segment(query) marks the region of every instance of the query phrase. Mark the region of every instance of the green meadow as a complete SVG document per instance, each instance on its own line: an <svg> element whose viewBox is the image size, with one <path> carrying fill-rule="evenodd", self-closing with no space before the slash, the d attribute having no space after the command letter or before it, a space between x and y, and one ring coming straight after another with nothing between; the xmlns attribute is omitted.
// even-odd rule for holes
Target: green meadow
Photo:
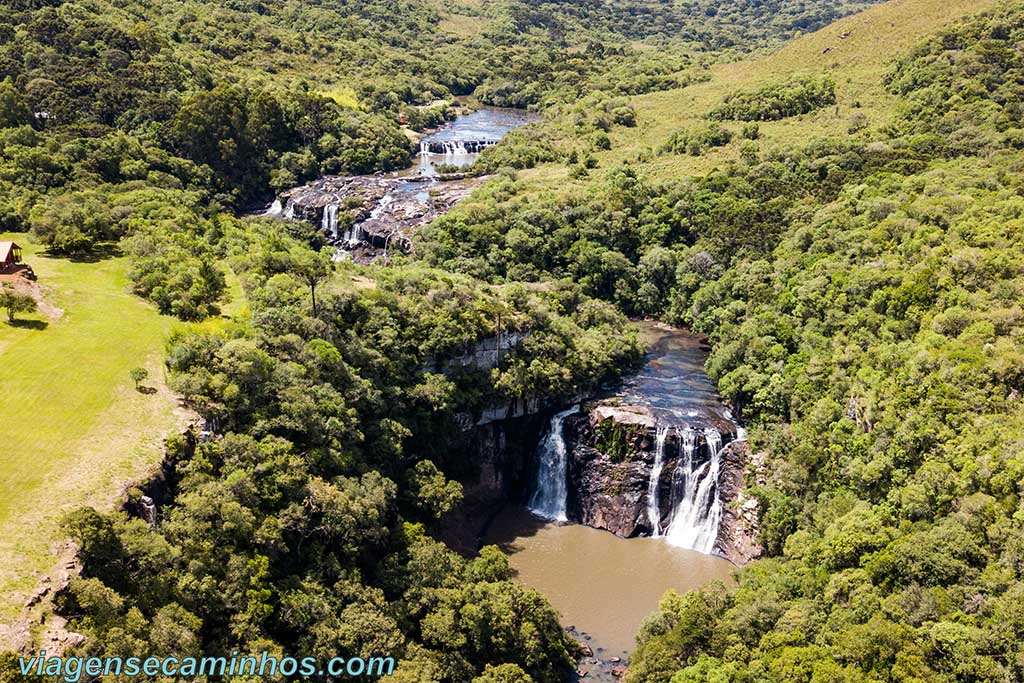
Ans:
<svg viewBox="0 0 1024 683"><path fill-rule="evenodd" d="M158 314L153 306L132 295L127 288L127 260L118 256L85 263L47 256L21 234L0 235L0 239L18 242L25 250L24 258L35 270L46 301L38 314L20 317L15 326L0 320L0 541L0 624L11 622L45 573L58 561L57 522L62 511L84 504L108 509L124 487L160 462L162 438L188 417L164 386L161 360L165 341L174 321ZM139 365L148 369L147 393L135 390L128 371Z"/></svg>

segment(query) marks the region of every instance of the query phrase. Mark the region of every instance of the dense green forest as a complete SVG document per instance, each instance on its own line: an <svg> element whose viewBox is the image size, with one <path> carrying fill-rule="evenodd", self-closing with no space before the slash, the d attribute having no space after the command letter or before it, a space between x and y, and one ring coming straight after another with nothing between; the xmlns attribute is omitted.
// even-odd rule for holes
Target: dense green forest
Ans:
<svg viewBox="0 0 1024 683"><path fill-rule="evenodd" d="M407 166L412 147L399 120L429 126L455 96L474 94L484 103L549 108L587 92L634 93L673 87L697 77L700 62L678 36L656 56L635 49L626 38L663 39L656 27L700 23L705 51L740 41L748 50L780 40L799 28L813 28L857 7L854 1L828 10L790 1L765 4L779 18L764 23L738 3L695 18L690 7L645 2L529 5L510 1L456 9L479 23L482 32L459 36L442 31L445 18L428 2L291 3L280 0L221 4L182 1L113 3L95 0L87 2L6 2L0 32L0 230L29 230L56 253L79 257L101 243L127 239L126 249L138 260L136 290L183 319L198 319L212 312L225 291L215 254L218 216L269 199L273 192L326 173L365 173ZM635 21L637 16L655 16L657 21Z"/></svg>
<svg viewBox="0 0 1024 683"><path fill-rule="evenodd" d="M1006 681L1024 678L1020 644L1024 639L1024 460L1020 458L1022 367L1021 327L1022 131L1024 127L1024 5L1014 6L946 31L892 65L884 87L900 101L890 123L878 131L849 130L796 147L761 148L754 128L745 128L741 159L705 176L673 181L651 181L629 165L597 170L585 188L567 194L539 193L510 177L488 186L480 202L440 219L420 236L422 260L496 281L570 276L588 292L632 314L661 317L708 334L714 348L707 369L722 391L754 426L752 442L769 453L773 476L760 488L763 539L771 556L741 572L739 588L668 597L643 627L628 678L632 683L706 681ZM725 100L730 111L769 111L799 87L784 84ZM666 142L667 151L699 145L702 137L689 134Z"/></svg>
<svg viewBox="0 0 1024 683"><path fill-rule="evenodd" d="M451 475L472 465L445 447L461 416L507 400L572 397L635 364L641 349L624 316L658 317L708 334L714 348L708 371L769 454L773 475L758 493L768 557L742 572L738 589L669 596L641 632L630 681L1004 681L1024 678L1024 546L1021 441L1020 258L1024 9L1019 5L936 36L892 67L885 86L902 104L881 130L851 128L797 147L764 148L755 121L791 117L832 103L831 80L781 78L766 89L731 93L705 129L683 130L663 141L660 154L696 154L741 138L743 158L703 177L650 179L631 165L600 168L587 152L606 148L611 130L636 125L629 96L701 80L709 62L775 44L867 3L498 2L437 5L424 2L90 2L8 2L0 24L0 229L30 232L59 256L99 258L118 249L130 256L132 289L177 318L202 322L223 305L229 271L240 278L248 312L232 321L200 323L172 339L167 360L172 386L223 438L169 443L177 495L157 530L125 514L79 510L64 522L85 565L58 606L88 638L83 654L215 653L266 649L329 656L398 654L397 681L561 681L575 651L544 598L514 582L506 558L492 548L467 561L435 539L438 518L461 498ZM528 130L485 153L481 167L500 172L466 205L420 233L411 263L372 271L331 265L314 230L236 216L277 190L325 173L363 173L404 167L412 151L398 116L416 127L432 124L456 96L535 109L568 137L554 142ZM571 195L529 192L513 170L543 162L565 163L589 183ZM530 334L495 366L433 371L494 337L499 317L502 331Z"/></svg>
<svg viewBox="0 0 1024 683"><path fill-rule="evenodd" d="M394 680L472 680L489 665L514 665L537 681L560 682L571 667L570 648L554 613L541 596L513 581L506 557L494 548L467 562L431 536L440 517L461 499L461 487L441 473L473 466L448 447L457 415L514 399L565 396L588 390L638 360L640 348L624 317L607 304L585 300L571 284L533 293L522 287L490 289L464 277L413 269L383 270L376 281L352 288L340 277L317 288L314 315L310 286L327 263L301 239L280 234L280 224L264 220L224 234L231 264L244 280L252 317L217 330L199 328L172 338L168 359L172 387L223 436L194 445L179 439L168 445L177 498L156 532L140 519L81 510L65 520L86 567L58 605L64 613L83 615L75 625L92 636L84 652L140 656L155 649L176 653L298 651L324 657L391 656L401 660ZM498 313L505 332L529 331L529 338L493 368L457 362L480 339L492 338Z"/></svg>

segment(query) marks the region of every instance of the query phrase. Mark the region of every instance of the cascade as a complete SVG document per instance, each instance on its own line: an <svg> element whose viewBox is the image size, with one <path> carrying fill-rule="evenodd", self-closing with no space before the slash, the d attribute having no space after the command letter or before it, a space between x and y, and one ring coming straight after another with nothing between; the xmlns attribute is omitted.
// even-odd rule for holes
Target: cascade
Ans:
<svg viewBox="0 0 1024 683"><path fill-rule="evenodd" d="M678 461L673 474L670 501L671 510L674 512L685 495L686 487L690 479L690 474L693 468L693 459L697 438L696 431L688 427L678 432L680 445Z"/></svg>
<svg viewBox="0 0 1024 683"><path fill-rule="evenodd" d="M670 544L707 553L713 552L722 515L722 504L718 496L718 480L721 468L722 436L715 428L705 428L703 434L709 457L707 462L694 467L692 457L687 457L689 463L680 499L673 513L666 537Z"/></svg>
<svg viewBox="0 0 1024 683"><path fill-rule="evenodd" d="M283 205L279 199L275 199L271 205L267 210L264 215L270 217L278 217L282 215L284 211Z"/></svg>
<svg viewBox="0 0 1024 683"><path fill-rule="evenodd" d="M668 427L658 427L656 432L655 453L655 458L650 477L647 495L647 514L650 524L652 537L661 536L660 523L661 514L659 500L660 479L664 464L664 451L666 439L669 431Z"/></svg>
<svg viewBox="0 0 1024 683"><path fill-rule="evenodd" d="M448 156L478 154L484 149L499 142L493 139L463 140L421 140L420 145L420 155L432 154Z"/></svg>
<svg viewBox="0 0 1024 683"><path fill-rule="evenodd" d="M566 513L568 464L567 449L563 433L563 424L566 417L578 412L580 406L576 405L553 416L548 429L538 449L538 467L534 489L529 502L529 509L539 516L556 521L567 521Z"/></svg>
<svg viewBox="0 0 1024 683"><path fill-rule="evenodd" d="M331 234L333 238L337 239L338 235L338 214L339 206L336 204L331 204L324 207L321 223L321 231Z"/></svg>
<svg viewBox="0 0 1024 683"><path fill-rule="evenodd" d="M343 233L341 241L343 247L346 246L351 248L359 245L362 235L362 231L359 224L353 224Z"/></svg>

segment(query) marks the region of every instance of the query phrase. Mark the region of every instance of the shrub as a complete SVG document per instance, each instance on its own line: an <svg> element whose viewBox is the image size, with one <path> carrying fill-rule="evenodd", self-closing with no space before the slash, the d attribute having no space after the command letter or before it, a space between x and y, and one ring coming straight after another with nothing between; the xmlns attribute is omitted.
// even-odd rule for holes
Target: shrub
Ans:
<svg viewBox="0 0 1024 683"><path fill-rule="evenodd" d="M709 113L709 118L716 120L765 121L776 120L811 112L836 103L834 81L827 77L797 77L781 82L768 85L753 91L733 93L726 98L723 103Z"/></svg>
<svg viewBox="0 0 1024 683"><path fill-rule="evenodd" d="M733 136L732 132L715 124L710 124L696 130L678 130L672 134L659 150L660 153L681 154L685 153L694 156L699 156L709 149L726 145L732 140Z"/></svg>

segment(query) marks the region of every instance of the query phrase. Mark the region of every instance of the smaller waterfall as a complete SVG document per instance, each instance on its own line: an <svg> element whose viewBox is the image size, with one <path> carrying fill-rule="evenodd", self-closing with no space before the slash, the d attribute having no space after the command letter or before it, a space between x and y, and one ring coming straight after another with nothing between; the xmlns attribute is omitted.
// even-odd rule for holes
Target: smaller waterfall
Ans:
<svg viewBox="0 0 1024 683"><path fill-rule="evenodd" d="M331 204L324 207L321 223L321 230L325 233L331 234L333 238L337 239L338 235L338 216L339 206L336 204Z"/></svg>
<svg viewBox="0 0 1024 683"><path fill-rule="evenodd" d="M556 521L567 521L566 515L568 462L567 449L563 433L563 424L566 417L578 412L580 406L576 405L555 415L551 420L549 427L538 449L538 467L534 490L529 502L529 509L539 516Z"/></svg>
<svg viewBox="0 0 1024 683"><path fill-rule="evenodd" d="M467 140L456 139L452 140L424 140L420 144L420 155L431 154L449 156L478 154L486 148L495 145L499 140L489 139Z"/></svg>
<svg viewBox="0 0 1024 683"><path fill-rule="evenodd" d="M706 428L703 433L710 460L694 469L691 457L690 464L682 494L666 535L670 544L709 554L713 552L722 516L722 504L718 496L718 482L721 466L722 437L716 429Z"/></svg>
<svg viewBox="0 0 1024 683"><path fill-rule="evenodd" d="M659 496L660 480L664 464L664 450L669 428L661 426L657 428L655 443L655 458L650 477L647 495L647 514L651 527L651 537L657 537L661 535L660 522L661 517Z"/></svg>
<svg viewBox="0 0 1024 683"><path fill-rule="evenodd" d="M284 211L284 207L279 199L275 199L273 202L264 214L264 216L271 217L280 217Z"/></svg>

